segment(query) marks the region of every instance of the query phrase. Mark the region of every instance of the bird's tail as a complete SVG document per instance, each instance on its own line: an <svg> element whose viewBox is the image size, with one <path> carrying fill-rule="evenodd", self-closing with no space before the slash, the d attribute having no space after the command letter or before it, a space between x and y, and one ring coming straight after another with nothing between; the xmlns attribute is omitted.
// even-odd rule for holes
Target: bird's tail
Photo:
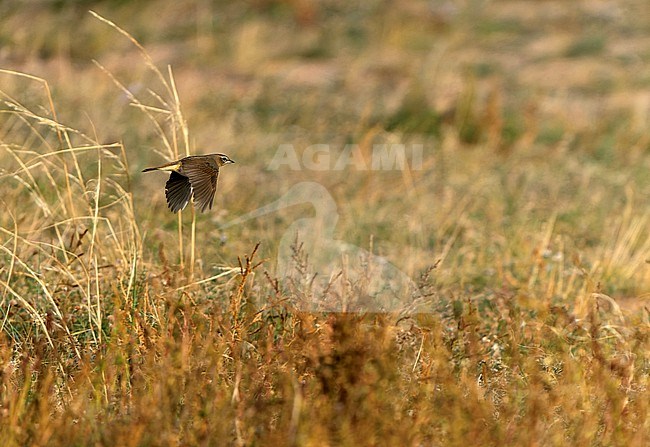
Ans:
<svg viewBox="0 0 650 447"><path fill-rule="evenodd" d="M143 172L147 172L156 170L167 171L167 172L172 171L176 171L180 168L181 164L181 161L177 161L173 162L167 163L166 164L159 166L147 168L142 171Z"/></svg>

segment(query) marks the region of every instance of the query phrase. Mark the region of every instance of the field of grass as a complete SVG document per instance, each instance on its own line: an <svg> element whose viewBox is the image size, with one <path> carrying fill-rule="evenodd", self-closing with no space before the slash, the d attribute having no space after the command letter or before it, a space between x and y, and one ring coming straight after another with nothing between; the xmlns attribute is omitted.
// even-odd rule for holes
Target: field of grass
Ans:
<svg viewBox="0 0 650 447"><path fill-rule="evenodd" d="M451 446L647 446L650 442L650 302L650 4L646 0L365 2L290 0L155 2L92 1L8 2L0 7L0 446L332 445ZM141 174L141 170L188 154L224 152L237 162L222 169L214 208L210 212L173 214L166 210L163 173ZM412 279L387 307L373 302L374 263L389 266ZM405 150L405 164L373 164L378 149Z"/></svg>

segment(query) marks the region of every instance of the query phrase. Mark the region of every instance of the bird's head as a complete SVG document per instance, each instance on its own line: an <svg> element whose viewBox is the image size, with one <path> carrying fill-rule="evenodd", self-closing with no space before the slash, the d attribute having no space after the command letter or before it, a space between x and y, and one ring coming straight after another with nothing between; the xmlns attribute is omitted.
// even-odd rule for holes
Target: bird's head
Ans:
<svg viewBox="0 0 650 447"><path fill-rule="evenodd" d="M212 156L219 167L228 164L236 163L234 161L230 159L227 155L218 153L216 154L212 154Z"/></svg>

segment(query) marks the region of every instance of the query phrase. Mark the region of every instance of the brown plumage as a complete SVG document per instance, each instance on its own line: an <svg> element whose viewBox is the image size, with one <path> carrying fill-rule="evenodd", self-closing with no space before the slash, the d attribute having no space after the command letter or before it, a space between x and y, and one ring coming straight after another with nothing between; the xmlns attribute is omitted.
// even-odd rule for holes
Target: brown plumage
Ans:
<svg viewBox="0 0 650 447"><path fill-rule="evenodd" d="M156 170L172 172L166 184L165 191L168 206L173 213L183 210L189 202L190 198L194 195L194 202L197 208L204 212L207 208L211 209L217 185L217 181L220 167L226 164L235 163L227 155L217 153L205 155L190 156L157 167L147 168L141 172L147 172Z"/></svg>

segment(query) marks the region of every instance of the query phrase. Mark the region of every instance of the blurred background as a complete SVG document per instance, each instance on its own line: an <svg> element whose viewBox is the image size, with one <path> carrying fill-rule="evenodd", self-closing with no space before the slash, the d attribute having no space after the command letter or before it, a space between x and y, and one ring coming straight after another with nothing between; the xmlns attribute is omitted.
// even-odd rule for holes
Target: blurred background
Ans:
<svg viewBox="0 0 650 447"><path fill-rule="evenodd" d="M384 255L413 277L440 259L440 285L460 283L475 287L529 284L530 267L549 260L553 274L570 275L577 264L622 295L633 294L647 285L644 248L647 244L650 84L650 5L645 1L414 1L410 2L284 1L155 1L133 2L115 1L4 1L0 6L0 67L43 77L51 88L59 121L104 143L123 142L128 162L129 183L139 224L150 245L174 246L176 219L165 210L162 174L139 175L141 168L167 161L160 136L150 119L115 84L111 76L145 104L160 106L157 96L169 100L161 81L133 42L89 13L91 9L133 35L165 76L171 67L188 130L190 153L225 152L238 163L223 170L213 212L199 216L199 259L206 272L218 265L228 265L260 240L264 253L272 259L283 231L298 217L313 213L310 203L255 220L224 233L217 226L277 199L300 180L323 184L335 200L340 217L336 231L337 238ZM317 170L304 168L302 153L314 144L327 144L333 164L347 144L356 144L368 163L375 144L422 145L422 166L384 171L361 170L354 168ZM3 74L2 88L22 101L44 103L41 88ZM301 169L268 169L280 146L289 144L296 151ZM169 136L174 125L154 113Z"/></svg>
<svg viewBox="0 0 650 447"><path fill-rule="evenodd" d="M281 1L3 1L0 9L0 445L469 445L646 446L650 431L650 305L650 177L650 4L649 0ZM213 209L194 218L190 207L179 217L167 211L164 194L165 174L140 171L188 153L226 152L237 163L223 167ZM319 312L322 295L335 300L335 310L382 310L364 305L366 287L378 277L368 266L373 254L382 257L419 286L418 313ZM347 246L366 257L350 257L341 272L342 292L308 271L309 266L326 266ZM371 170L377 148L405 148L405 163ZM348 287L349 270L360 267L366 277ZM310 230L301 241L292 236L296 227Z"/></svg>

